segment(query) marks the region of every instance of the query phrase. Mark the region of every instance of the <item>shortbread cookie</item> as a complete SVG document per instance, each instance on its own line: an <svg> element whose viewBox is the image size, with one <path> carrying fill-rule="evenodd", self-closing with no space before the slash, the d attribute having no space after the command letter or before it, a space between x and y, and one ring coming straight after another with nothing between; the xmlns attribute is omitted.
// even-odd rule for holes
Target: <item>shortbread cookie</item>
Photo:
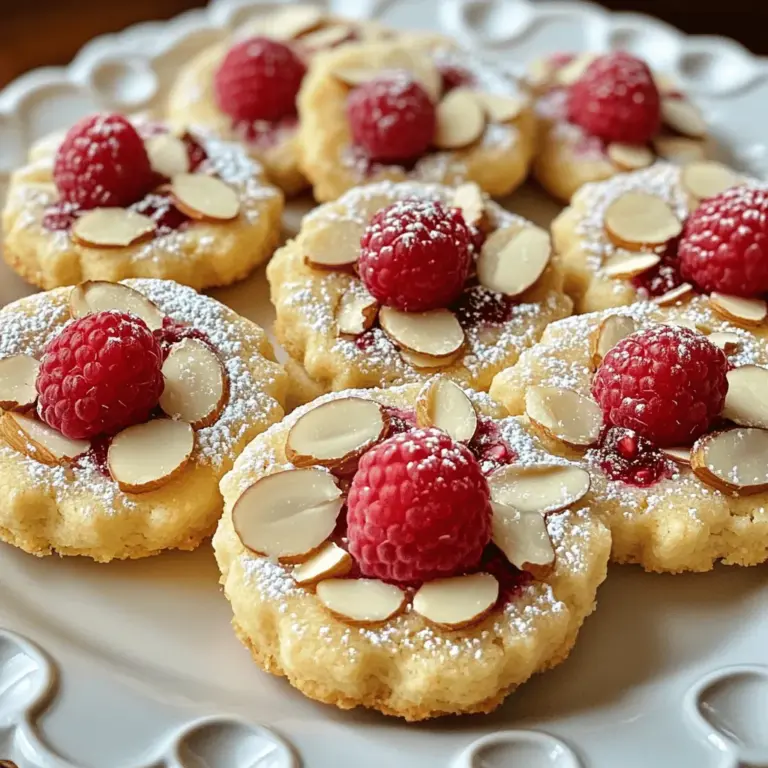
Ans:
<svg viewBox="0 0 768 768"><path fill-rule="evenodd" d="M426 383L380 390L351 390L326 396L296 411L251 443L221 483L227 506L213 541L226 595L232 604L235 630L262 669L284 677L307 696L346 709L361 705L413 721L453 713L488 712L533 674L553 667L567 658L582 623L594 608L596 589L605 577L611 541L606 527L590 514L589 475L581 468L544 452L521 418L500 418L500 408L484 395L468 392L439 375Z"/></svg>
<svg viewBox="0 0 768 768"><path fill-rule="evenodd" d="M510 193L525 179L535 146L535 119L528 99L517 92L513 81L489 69L442 38L433 36L388 42L350 45L315 58L299 97L303 169L313 185L315 197L321 201L333 200L354 186L383 179L398 181L410 179L451 184L470 180L495 197Z"/></svg>
<svg viewBox="0 0 768 768"><path fill-rule="evenodd" d="M620 172L640 169L651 165L659 158L677 162L701 161L711 154L712 143L708 138L708 127L698 109L669 77L652 73L644 62L625 52L607 54L558 54L535 64L529 75L529 84L537 97L536 109L540 122L540 143L534 169L537 179L550 194L566 202L585 183L609 178Z"/></svg>
<svg viewBox="0 0 768 768"><path fill-rule="evenodd" d="M718 561L732 565L754 565L768 560L768 409L764 403L768 390L768 342L765 327L746 328L724 319L705 296L697 296L680 305L664 307L646 303L569 318L550 325L539 343L523 354L516 366L496 376L489 393L514 414L526 413L545 437L548 449L579 462L592 475L593 511L602 515L612 530L614 561L636 563L651 571L708 571Z"/></svg>
<svg viewBox="0 0 768 768"><path fill-rule="evenodd" d="M754 286L734 287L726 282L715 288L716 282L700 284L682 257L687 246L686 222L694 211L694 220L704 214L711 202L701 205L703 201L738 185L750 190L758 184L715 162L701 161L681 166L659 163L648 169L617 175L608 180L585 185L573 198L571 204L553 223L552 234L560 265L564 274L566 292L574 299L576 312L589 312L632 303L640 298L665 303L686 292L686 285L691 289L750 295ZM746 219L745 226L754 226L761 220L759 214ZM757 287L757 294L768 292L768 281ZM763 247L762 256L768 261L768 248ZM740 256L734 254L734 261L744 261ZM744 263L744 274L752 272ZM721 235L729 235L724 227Z"/></svg>
<svg viewBox="0 0 768 768"><path fill-rule="evenodd" d="M414 182L381 182L351 190L333 203L324 204L305 218L298 236L277 252L266 271L277 316L274 332L294 363L289 366L296 396L305 400L320 393L354 387L384 386L422 379L438 371L477 390L487 390L494 374L515 362L521 351L535 342L549 323L570 313L571 301L562 293L562 278L551 262L551 246L547 233L486 199L476 185L466 184L457 189Z"/></svg>
<svg viewBox="0 0 768 768"><path fill-rule="evenodd" d="M10 267L34 285L47 289L88 280L118 280L135 277L166 278L200 289L228 284L243 278L270 256L279 238L283 199L280 191L266 182L260 165L247 157L239 146L193 132L176 135L162 124L107 114L82 119L67 134L48 137L31 150L28 164L13 174L3 215L4 256Z"/></svg>
<svg viewBox="0 0 768 768"><path fill-rule="evenodd" d="M249 441L282 417L287 380L262 329L219 303L171 281L131 280L120 283L92 282L30 296L0 310L0 514L0 539L33 554L85 555L101 562L152 555L167 549L193 549L214 530L224 504L217 484Z"/></svg>

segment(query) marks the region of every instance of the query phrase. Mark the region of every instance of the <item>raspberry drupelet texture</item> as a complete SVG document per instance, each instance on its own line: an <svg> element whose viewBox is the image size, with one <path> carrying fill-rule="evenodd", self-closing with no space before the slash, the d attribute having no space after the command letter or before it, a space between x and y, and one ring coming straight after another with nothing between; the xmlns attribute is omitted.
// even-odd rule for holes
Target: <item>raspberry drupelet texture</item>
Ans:
<svg viewBox="0 0 768 768"><path fill-rule="evenodd" d="M354 88L349 95L347 103L347 115L354 144L362 149L371 160L386 163L406 163L416 159L427 151L433 139L436 126L436 112L434 104L423 87L406 73L396 73L388 77L376 79L362 84Z"/></svg>
<svg viewBox="0 0 768 768"><path fill-rule="evenodd" d="M690 329L677 326L660 325L650 329L636 332L622 340L606 354L592 381L592 394L600 406L607 424L632 430L661 447L688 445L708 430L722 410L728 387L726 376L729 366L726 355L703 335Z"/></svg>
<svg viewBox="0 0 768 768"><path fill-rule="evenodd" d="M154 179L148 155L142 139L132 124L122 116L114 114L100 114L84 118L69 130L57 152L54 163L53 176L57 189L64 200L85 209L100 207L126 207L137 201L150 191Z"/></svg>
<svg viewBox="0 0 768 768"><path fill-rule="evenodd" d="M227 53L214 76L214 91L218 107L236 123L248 123L259 120L275 121L296 111L296 98L306 70L304 63L287 45L264 37L254 37L235 44Z"/></svg>
<svg viewBox="0 0 768 768"><path fill-rule="evenodd" d="M126 427L145 421L158 403L164 384L161 369L163 359L159 342L141 319L126 313L107 311L86 316L69 324L45 346L36 383L39 415L48 424L69 438L83 439L112 434Z"/></svg>
<svg viewBox="0 0 768 768"><path fill-rule="evenodd" d="M660 96L651 72L645 62L625 52L615 52L598 57L587 69L579 80L570 87L567 100L568 118L591 134L607 142L619 142L641 144L648 142L659 130L661 121Z"/></svg>
<svg viewBox="0 0 768 768"><path fill-rule="evenodd" d="M473 254L472 234L459 210L447 207L438 201L418 200L402 200L384 208L374 216L361 238L361 250L358 266L360 276L370 293L381 303L404 311L415 312L446 307L460 296L469 273Z"/></svg>
<svg viewBox="0 0 768 768"><path fill-rule="evenodd" d="M687 221L678 251L682 275L704 292L714 291L747 297L768 293L768 186L738 186L702 202Z"/></svg>
<svg viewBox="0 0 768 768"><path fill-rule="evenodd" d="M365 454L353 479L348 497L348 526L349 550L364 575L394 582L414 584L436 578L457 575L477 567L491 535L491 514L489 486L477 461L467 447L453 441L446 434L434 429L415 429L389 438Z"/></svg>

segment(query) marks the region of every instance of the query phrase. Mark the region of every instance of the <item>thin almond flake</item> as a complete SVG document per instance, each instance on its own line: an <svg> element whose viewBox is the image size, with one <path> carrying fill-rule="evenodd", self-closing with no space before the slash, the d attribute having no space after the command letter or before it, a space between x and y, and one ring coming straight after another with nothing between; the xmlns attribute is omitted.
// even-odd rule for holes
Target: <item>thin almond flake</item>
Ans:
<svg viewBox="0 0 768 768"><path fill-rule="evenodd" d="M460 209L465 220L470 226L479 226L485 217L485 195L477 184L471 182L460 185L456 188L451 205Z"/></svg>
<svg viewBox="0 0 768 768"><path fill-rule="evenodd" d="M164 133L145 139L145 145L152 169L157 173L165 177L170 178L178 174L183 174L189 172L189 155L186 144L179 138L170 133Z"/></svg>
<svg viewBox="0 0 768 768"><path fill-rule="evenodd" d="M691 463L691 448L687 447L672 447L660 449L662 454L677 464L683 466L689 467Z"/></svg>
<svg viewBox="0 0 768 768"><path fill-rule="evenodd" d="M30 408L35 402L37 398L36 381L40 366L40 362L29 355L16 355L0 360L0 409L10 410Z"/></svg>
<svg viewBox="0 0 768 768"><path fill-rule="evenodd" d="M459 149L468 146L476 141L484 134L486 118L485 112L472 91L461 87L449 92L438 106L437 111L437 124L434 145L440 149Z"/></svg>
<svg viewBox="0 0 768 768"><path fill-rule="evenodd" d="M477 429L477 415L473 403L461 387L450 379L438 376L430 380L425 384L417 397L415 407L418 426L433 427L444 431L456 442L465 442L471 440Z"/></svg>
<svg viewBox="0 0 768 768"><path fill-rule="evenodd" d="M622 194L612 201L605 211L605 229L609 237L616 245L635 251L650 246L659 246L678 236L682 230L682 224L668 203L656 195L635 191L629 191Z"/></svg>
<svg viewBox="0 0 768 768"><path fill-rule="evenodd" d="M69 439L48 425L31 416L6 410L0 418L0 438L11 448L43 464L51 466L67 464L90 449L90 441Z"/></svg>
<svg viewBox="0 0 768 768"><path fill-rule="evenodd" d="M513 227L497 230L484 242L480 256L477 260L477 275L480 282L486 288L514 297L521 295L538 281L549 263L552 253L552 245L548 233L537 227L527 226L522 228Z"/></svg>
<svg viewBox="0 0 768 768"><path fill-rule="evenodd" d="M738 351L742 344L742 338L735 332L715 332L708 335L708 340L716 346L724 351L728 355L732 354Z"/></svg>
<svg viewBox="0 0 768 768"><path fill-rule="evenodd" d="M690 298L693 292L693 286L689 283L683 283L678 286L652 299L652 303L661 306L669 306Z"/></svg>
<svg viewBox="0 0 768 768"><path fill-rule="evenodd" d="M348 25L342 24L334 24L303 35L299 40L301 47L307 50L316 51L333 47L341 43L350 38L352 31Z"/></svg>
<svg viewBox="0 0 768 768"><path fill-rule="evenodd" d="M333 70L333 75L336 79L349 86L354 87L375 79L381 74L375 69L371 69L362 67L345 67Z"/></svg>
<svg viewBox="0 0 768 768"><path fill-rule="evenodd" d="M699 200L718 195L730 188L738 185L742 180L740 176L728 167L718 162L710 161L708 162L696 162L688 164L682 169L681 176L682 184L693 197Z"/></svg>
<svg viewBox="0 0 768 768"><path fill-rule="evenodd" d="M276 40L292 40L319 27L326 20L326 15L320 8L310 5L297 5L270 12L259 18L255 19L248 24L249 34L260 34Z"/></svg>
<svg viewBox="0 0 768 768"><path fill-rule="evenodd" d="M444 356L432 356L419 353L406 349L401 349L400 354L403 360L410 365L417 369L424 370L438 370L443 369L453 364L462 354L461 348L454 353Z"/></svg>
<svg viewBox="0 0 768 768"><path fill-rule="evenodd" d="M707 484L725 493L737 495L749 495L768 491L768 431L761 429L745 427L738 427L733 429L707 434L695 443L691 455L691 466L697 477Z"/></svg>
<svg viewBox="0 0 768 768"><path fill-rule="evenodd" d="M485 112L489 121L495 123L505 123L513 121L519 116L526 106L526 100L518 97L498 94L479 92L475 92L475 97Z"/></svg>
<svg viewBox="0 0 768 768"><path fill-rule="evenodd" d="M707 131L706 123L698 109L689 101L679 98L666 97L662 98L661 109L663 123L674 132L687 137L701 139L706 135Z"/></svg>
<svg viewBox="0 0 768 768"><path fill-rule="evenodd" d="M684 164L704 160L706 155L705 143L699 140L676 136L660 136L652 140L653 146L658 155L664 159L679 164Z"/></svg>
<svg viewBox="0 0 768 768"><path fill-rule="evenodd" d="M548 437L564 443L572 447L581 448L595 444L598 440L603 421L602 412L596 402L569 389L545 386L533 386L527 390L525 397L526 414L534 425Z"/></svg>
<svg viewBox="0 0 768 768"><path fill-rule="evenodd" d="M349 573L353 565L352 557L343 549L333 542L329 542L324 545L306 561L296 567L292 575L297 584L304 586L315 584L319 581L336 577L342 577Z"/></svg>
<svg viewBox="0 0 768 768"><path fill-rule="evenodd" d="M544 464L526 465L512 464L497 470L489 478L492 499L497 502L514 508L524 513L533 512L543 515L564 509L579 501L590 491L590 476L587 471L573 464Z"/></svg>
<svg viewBox="0 0 768 768"><path fill-rule="evenodd" d="M727 374L728 388L724 405L721 416L741 426L768 429L768 369L757 365L746 365L731 369Z"/></svg>
<svg viewBox="0 0 768 768"><path fill-rule="evenodd" d="M360 241L366 227L358 221L346 218L340 218L333 221L333 225L328 224L310 228L303 232L298 241L307 261L311 266L334 269L347 267L355 264L358 260L360 252Z"/></svg>
<svg viewBox="0 0 768 768"><path fill-rule="evenodd" d="M761 325L768 315L768 306L763 299L753 299L712 292L709 298L710 305L720 316L739 326L748 328Z"/></svg>
<svg viewBox="0 0 768 768"><path fill-rule="evenodd" d="M342 295L336 317L338 332L343 335L358 336L371 328L374 324L378 315L379 307L378 303L368 292L356 285L348 290Z"/></svg>
<svg viewBox="0 0 768 768"><path fill-rule="evenodd" d="M98 208L87 212L77 219L72 228L72 237L78 244L88 247L125 247L151 238L156 230L156 222L151 218L142 214L122 208Z"/></svg>
<svg viewBox="0 0 768 768"><path fill-rule="evenodd" d="M162 328L166 315L148 298L138 291L123 284L104 281L87 281L74 287L70 294L69 302L72 318L79 318L94 313L113 310L132 314L144 321L150 330L154 331Z"/></svg>
<svg viewBox="0 0 768 768"><path fill-rule="evenodd" d="M630 251L619 250L605 260L602 266L603 273L608 277L620 279L630 279L652 269L660 263L661 257L654 253L634 253Z"/></svg>
<svg viewBox="0 0 768 768"><path fill-rule="evenodd" d="M234 189L224 182L217 178L203 174L191 174L187 173L174 176L171 181L170 190L176 205L184 214L196 220L217 221L229 221L235 219L240 211L240 202L238 194Z"/></svg>
<svg viewBox="0 0 768 768"><path fill-rule="evenodd" d="M532 573L538 578L545 578L551 570L555 560L555 551L549 535L544 517L538 512L524 512L507 505L492 501L492 538L494 543L501 550L512 565L522 570Z"/></svg>
<svg viewBox="0 0 768 768"><path fill-rule="evenodd" d="M628 171L641 169L652 165L655 159L655 155L647 146L615 142L608 145L607 152L609 159L622 170Z"/></svg>
<svg viewBox="0 0 768 768"><path fill-rule="evenodd" d="M441 309L419 313L407 313L386 306L381 308L379 318L382 329L395 343L405 349L424 355L436 357L445 357L459 351L464 343L464 331L453 313L445 309Z"/></svg>
<svg viewBox="0 0 768 768"><path fill-rule="evenodd" d="M562 86L568 86L572 85L581 78L588 68L599 55L595 53L584 53L576 56L569 62L557 70L555 77L557 83Z"/></svg>
<svg viewBox="0 0 768 768"><path fill-rule="evenodd" d="M633 318L625 315L609 315L603 318L591 336L591 350L592 364L594 368L598 367L607 353L622 340L636 331L637 326Z"/></svg>
<svg viewBox="0 0 768 768"><path fill-rule="evenodd" d="M316 594L321 603L334 615L349 622L362 625L382 622L391 618L402 610L406 601L406 594L396 586L373 579L330 579L318 583Z"/></svg>
<svg viewBox="0 0 768 768"><path fill-rule="evenodd" d="M499 583L493 575L486 573L476 573L468 575L432 580L422 585L413 597L413 609L431 623L450 629L458 629L477 623L487 616L496 605L499 594Z"/></svg>

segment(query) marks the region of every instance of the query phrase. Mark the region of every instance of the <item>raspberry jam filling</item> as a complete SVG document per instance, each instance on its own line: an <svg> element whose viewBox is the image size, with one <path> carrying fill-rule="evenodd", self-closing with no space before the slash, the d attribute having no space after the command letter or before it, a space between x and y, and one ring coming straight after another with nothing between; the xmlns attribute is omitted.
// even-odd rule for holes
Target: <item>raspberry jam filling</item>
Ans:
<svg viewBox="0 0 768 768"><path fill-rule="evenodd" d="M654 267L632 278L632 282L637 290L640 297L646 299L660 296L680 286L684 281L680 273L680 266L678 254L679 239L676 238L667 245L661 257L661 262Z"/></svg>
<svg viewBox="0 0 768 768"><path fill-rule="evenodd" d="M502 325L510 320L517 302L509 296L492 291L481 286L475 286L468 289L462 294L454 308L459 322L466 328L481 327L489 325Z"/></svg>
<svg viewBox="0 0 768 768"><path fill-rule="evenodd" d="M664 479L672 477L675 472L674 464L650 441L640 436L632 430L619 427L608 427L602 434L597 452L599 466L611 479L644 489Z"/></svg>

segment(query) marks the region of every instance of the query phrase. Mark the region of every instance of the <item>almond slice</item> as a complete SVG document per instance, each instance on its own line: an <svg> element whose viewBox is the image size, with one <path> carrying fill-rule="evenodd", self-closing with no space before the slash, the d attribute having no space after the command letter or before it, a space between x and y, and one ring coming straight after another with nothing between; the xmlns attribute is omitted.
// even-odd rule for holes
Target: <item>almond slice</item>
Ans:
<svg viewBox="0 0 768 768"><path fill-rule="evenodd" d="M178 174L185 174L190 170L189 155L186 144L179 138L170 133L164 133L146 139L144 143L152 169L157 173L169 179Z"/></svg>
<svg viewBox="0 0 768 768"><path fill-rule="evenodd" d="M376 300L366 291L362 291L356 286L349 289L342 295L336 317L338 332L345 335L358 336L371 328L374 324L378 315L379 306Z"/></svg>
<svg viewBox="0 0 768 768"><path fill-rule="evenodd" d="M640 145L615 142L608 145L607 150L607 154L610 160L621 169L627 171L638 170L652 165L655 159L654 153L645 145Z"/></svg>
<svg viewBox="0 0 768 768"><path fill-rule="evenodd" d="M585 447L595 444L598 440L603 421L601 409L595 401L580 395L573 390L549 386L533 386L527 390L525 397L526 414L534 425L538 427L545 435L573 447Z"/></svg>
<svg viewBox="0 0 768 768"><path fill-rule="evenodd" d="M523 513L534 512L542 515L561 510L574 504L586 495L590 488L590 475L586 470L574 465L542 464L536 465L523 465L513 464L500 468L489 477L492 500L513 507Z"/></svg>
<svg viewBox="0 0 768 768"><path fill-rule="evenodd" d="M463 442L471 440L477 429L477 414L473 403L458 384L444 377L434 377L423 386L417 397L415 405L417 424L422 427L434 427L447 433L454 441Z"/></svg>
<svg viewBox="0 0 768 768"><path fill-rule="evenodd" d="M471 226L479 226L485 217L485 200L483 192L477 184L471 182L462 184L456 188L451 205L460 209L467 224Z"/></svg>
<svg viewBox="0 0 768 768"><path fill-rule="evenodd" d="M71 231L73 238L78 244L89 247L125 247L150 238L156 230L156 223L152 218L136 212L122 208L97 208L84 214L75 221Z"/></svg>
<svg viewBox="0 0 768 768"><path fill-rule="evenodd" d="M154 490L166 484L181 474L189 463L195 446L195 436L191 426L184 422L167 419L157 419L145 423L128 427L113 438L107 453L107 463L111 476L123 492L142 493Z"/></svg>
<svg viewBox="0 0 768 768"><path fill-rule="evenodd" d="M76 286L72 289L69 299L70 313L73 318L78 318L103 311L114 310L132 314L144 321L151 331L162 329L165 315L154 302L138 291L123 284L104 281L88 281Z"/></svg>
<svg viewBox="0 0 768 768"><path fill-rule="evenodd" d="M661 448L661 453L674 462L682 466L691 466L691 449L687 447L672 447L670 448Z"/></svg>
<svg viewBox="0 0 768 768"><path fill-rule="evenodd" d="M339 218L330 223L309 229L298 241L310 266L326 268L339 268L356 264L360 253L360 241L366 227L361 223L348 218Z"/></svg>
<svg viewBox="0 0 768 768"><path fill-rule="evenodd" d="M723 492L744 495L759 493L768 490L768 431L750 427L739 427L732 429L708 434L701 438L694 444L691 455L691 466L697 477L707 484Z"/></svg>
<svg viewBox="0 0 768 768"><path fill-rule="evenodd" d="M708 340L723 351L727 355L734 353L739 349L742 343L742 339L738 334L731 332L714 332L707 336Z"/></svg>
<svg viewBox="0 0 768 768"><path fill-rule="evenodd" d="M290 559L310 553L322 544L333 532L343 501L342 494L331 474L315 467L283 471L262 477L244 490L233 506L232 513L233 526L243 545L253 552L270 557Z"/></svg>
<svg viewBox="0 0 768 768"><path fill-rule="evenodd" d="M696 162L686 165L681 172L681 180L683 185L693 197L699 200L715 196L739 184L742 180L736 173L726 166L717 162L712 161L708 162Z"/></svg>
<svg viewBox="0 0 768 768"><path fill-rule="evenodd" d="M604 222L607 235L617 245L633 250L639 250L644 247L664 244L681 233L682 225L670 206L658 196L642 192L629 191L619 196L610 203L605 212Z"/></svg>
<svg viewBox="0 0 768 768"><path fill-rule="evenodd" d="M309 5L299 5L291 7L286 7L273 11L262 17L255 20L248 25L249 34L261 34L276 40L287 41L297 38L304 33L309 32L322 24L326 17L324 12L318 7Z"/></svg>
<svg viewBox="0 0 768 768"><path fill-rule="evenodd" d="M704 160L706 156L706 152L704 142L684 137L670 136L660 136L652 140L653 147L659 156L669 161L681 164Z"/></svg>
<svg viewBox="0 0 768 768"><path fill-rule="evenodd" d="M0 436L8 446L41 463L53 466L67 463L90 450L90 441L68 439L59 432L46 424L30 416L6 410L0 419Z"/></svg>
<svg viewBox="0 0 768 768"><path fill-rule="evenodd" d="M730 370L727 374L728 388L723 409L721 415L740 426L753 427L768 429L768 369L757 365L745 365Z"/></svg>
<svg viewBox="0 0 768 768"><path fill-rule="evenodd" d="M389 421L379 403L373 400L356 397L345 397L328 401L313 408L300 416L290 429L287 437L285 449L287 459L297 467L323 466L338 474L349 474L355 471L360 456L383 438L388 430Z"/></svg>
<svg viewBox="0 0 768 768"><path fill-rule="evenodd" d="M680 317L668 321L665 323L660 323L672 326L689 329L698 333L702 333L702 332L694 321L684 317Z"/></svg>
<svg viewBox="0 0 768 768"><path fill-rule="evenodd" d="M555 561L555 551L547 529L545 518L538 512L525 512L504 504L492 501L492 540L504 554L510 563L521 570L531 573L538 578L544 578L550 572Z"/></svg>
<svg viewBox="0 0 768 768"><path fill-rule="evenodd" d="M663 123L673 131L686 137L700 139L706 136L707 130L707 125L698 109L687 99L666 97L661 100L661 113Z"/></svg>
<svg viewBox="0 0 768 768"><path fill-rule="evenodd" d="M434 356L422 354L405 349L401 349L400 354L403 360L410 365L417 369L426 370L434 370L446 368L455 362L461 354L461 350L446 356Z"/></svg>
<svg viewBox="0 0 768 768"><path fill-rule="evenodd" d="M536 283L546 269L552 254L552 245L548 233L538 227L526 226L521 229L511 228L497 230L484 243L476 265L479 282L485 287L512 297L519 296Z"/></svg>
<svg viewBox="0 0 768 768"><path fill-rule="evenodd" d="M486 118L483 108L470 90L463 88L458 88L449 92L438 106L436 116L437 122L435 136L433 142L438 149L458 149L466 147L478 140L483 134L485 128Z"/></svg>
<svg viewBox="0 0 768 768"><path fill-rule="evenodd" d="M489 614L497 603L499 594L499 584L496 578L488 573L476 573L455 577L437 579L424 583L413 596L413 609L423 617L432 623L448 629L460 629L479 622Z"/></svg>
<svg viewBox="0 0 768 768"><path fill-rule="evenodd" d="M563 66L558 69L555 74L556 81L559 85L566 86L572 85L581 78L588 68L599 55L595 53L584 53L576 56Z"/></svg>
<svg viewBox="0 0 768 768"><path fill-rule="evenodd" d="M205 342L192 338L183 340L173 345L162 367L165 385L159 401L160 408L169 416L190 423L193 429L200 429L214 424L224 409L229 395L229 384L226 372L219 358Z"/></svg>
<svg viewBox="0 0 768 768"><path fill-rule="evenodd" d="M304 586L314 584L321 580L344 576L349 573L354 562L348 552L332 542L328 542L304 562L295 568L292 575L297 584Z"/></svg>
<svg viewBox="0 0 768 768"><path fill-rule="evenodd" d="M678 286L652 299L652 303L661 306L666 306L675 304L684 299L688 298L693 291L693 286L689 283L683 283Z"/></svg>
<svg viewBox="0 0 768 768"><path fill-rule="evenodd" d="M217 178L203 174L188 174L177 174L171 179L170 191L175 204L181 212L196 220L211 221L229 221L235 219L240 211L240 202L238 194L233 188Z"/></svg>
<svg viewBox="0 0 768 768"><path fill-rule="evenodd" d="M338 80L351 87L355 87L364 83L369 82L377 78L381 74L379 70L360 67L344 67L333 70L332 74Z"/></svg>
<svg viewBox="0 0 768 768"><path fill-rule="evenodd" d="M484 111L489 121L496 123L503 123L510 122L516 119L526 106L526 99L513 96L481 92L474 92L475 99L477 100Z"/></svg>
<svg viewBox="0 0 768 768"><path fill-rule="evenodd" d="M631 317L611 314L602 319L591 337L591 355L593 367L597 368L607 353L622 340L636 331L637 327L635 322Z"/></svg>
<svg viewBox="0 0 768 768"><path fill-rule="evenodd" d="M610 278L630 279L655 267L660 263L661 258L658 254L650 253L635 253L620 250L606 259L602 266L603 273Z"/></svg>
<svg viewBox="0 0 768 768"><path fill-rule="evenodd" d="M441 309L419 313L407 313L385 306L380 309L379 320L382 328L395 343L410 351L435 357L444 357L456 353L464 345L464 331L453 313L445 309Z"/></svg>
<svg viewBox="0 0 768 768"><path fill-rule="evenodd" d="M712 292L709 298L710 305L720 316L742 327L753 327L762 324L768 315L768 306L763 299L752 299Z"/></svg>
<svg viewBox="0 0 768 768"><path fill-rule="evenodd" d="M302 36L298 41L303 49L315 52L324 49L331 48L349 39L352 33L351 29L348 25L342 24L334 24L314 31Z"/></svg>
<svg viewBox="0 0 768 768"><path fill-rule="evenodd" d="M358 624L367 624L378 623L388 620L401 611L406 601L406 594L396 586L374 579L330 579L318 583L316 593L319 600L331 613L340 618Z"/></svg>
<svg viewBox="0 0 768 768"><path fill-rule="evenodd" d="M41 363L29 355L16 355L11 357L0 359L0 408L7 410L23 409L31 407L37 399L36 382Z"/></svg>

